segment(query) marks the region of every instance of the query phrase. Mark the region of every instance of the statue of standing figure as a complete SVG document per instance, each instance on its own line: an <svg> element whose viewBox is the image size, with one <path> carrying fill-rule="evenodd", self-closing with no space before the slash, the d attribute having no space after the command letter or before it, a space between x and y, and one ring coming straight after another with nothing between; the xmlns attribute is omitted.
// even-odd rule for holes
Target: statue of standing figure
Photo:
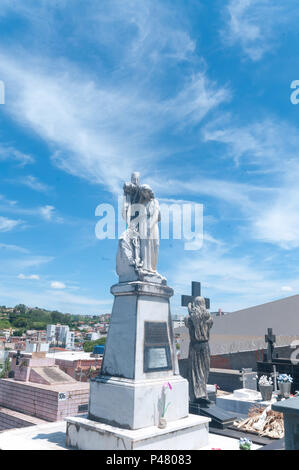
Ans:
<svg viewBox="0 0 299 470"><path fill-rule="evenodd" d="M132 173L131 182L124 184L124 194L122 215L127 224L127 228L124 233L120 236L117 257L116 269L121 282L138 279L142 280L146 277L154 282L163 282L166 280L157 271L159 244L159 231L158 224L161 220L159 204L150 186L145 184L139 185L139 173Z"/></svg>
<svg viewBox="0 0 299 470"><path fill-rule="evenodd" d="M189 317L185 317L185 324L189 331L190 340L189 349L189 369L188 376L190 401L205 404L209 403L207 392L207 386L210 367L210 351L209 344L210 330L213 324L213 319L206 307L204 298L200 296L197 296L194 301L188 304Z"/></svg>

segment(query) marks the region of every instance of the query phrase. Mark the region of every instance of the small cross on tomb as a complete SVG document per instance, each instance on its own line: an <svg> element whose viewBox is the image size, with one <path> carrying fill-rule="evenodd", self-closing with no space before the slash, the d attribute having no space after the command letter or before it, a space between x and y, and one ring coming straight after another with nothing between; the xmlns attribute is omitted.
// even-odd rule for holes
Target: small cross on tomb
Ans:
<svg viewBox="0 0 299 470"><path fill-rule="evenodd" d="M189 303L190 302L194 302L195 298L199 296L201 296L201 284L200 282L192 281L192 294L191 296L187 295L182 295L181 298L181 306L187 307ZM209 298L205 298L205 302L207 310L208 309L210 309L210 300Z"/></svg>
<svg viewBox="0 0 299 470"><path fill-rule="evenodd" d="M272 362L274 349L274 344L276 341L276 337L277 336L273 335L272 328L268 328L268 332L265 336L265 342L268 344L267 349L267 362Z"/></svg>

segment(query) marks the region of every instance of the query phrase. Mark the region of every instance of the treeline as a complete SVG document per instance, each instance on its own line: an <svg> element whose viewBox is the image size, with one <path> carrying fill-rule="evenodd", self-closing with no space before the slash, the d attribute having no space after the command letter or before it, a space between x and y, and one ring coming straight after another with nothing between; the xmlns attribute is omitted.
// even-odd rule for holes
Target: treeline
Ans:
<svg viewBox="0 0 299 470"><path fill-rule="evenodd" d="M37 308L28 308L25 304L20 304L14 307L13 311L8 313L5 317L0 318L0 328L17 328L19 333L23 330L33 329L40 330L45 329L47 324L61 324L68 325L73 328L77 326L80 321L91 325L99 321L99 316L90 317L82 315L75 315L67 313L62 313L58 311L50 311L36 307ZM5 313L6 307L0 307L0 313Z"/></svg>

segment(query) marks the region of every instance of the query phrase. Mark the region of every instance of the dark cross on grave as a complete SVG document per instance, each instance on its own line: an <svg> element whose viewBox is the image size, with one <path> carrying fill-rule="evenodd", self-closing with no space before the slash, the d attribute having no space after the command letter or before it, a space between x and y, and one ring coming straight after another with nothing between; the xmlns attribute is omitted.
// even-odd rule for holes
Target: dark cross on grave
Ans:
<svg viewBox="0 0 299 470"><path fill-rule="evenodd" d="M201 296L201 284L200 282L192 281L192 294L191 296L187 295L182 295L181 298L181 306L187 307L189 302L194 302L195 298L199 296ZM210 309L210 300L209 298L205 298L205 302L207 310L208 309Z"/></svg>
<svg viewBox="0 0 299 470"><path fill-rule="evenodd" d="M276 341L276 337L277 336L273 335L272 328L268 328L268 332L265 336L265 342L268 344L267 349L267 362L272 362L274 349L274 344Z"/></svg>
<svg viewBox="0 0 299 470"><path fill-rule="evenodd" d="M16 359L16 365L19 365L21 356L20 350L17 350Z"/></svg>

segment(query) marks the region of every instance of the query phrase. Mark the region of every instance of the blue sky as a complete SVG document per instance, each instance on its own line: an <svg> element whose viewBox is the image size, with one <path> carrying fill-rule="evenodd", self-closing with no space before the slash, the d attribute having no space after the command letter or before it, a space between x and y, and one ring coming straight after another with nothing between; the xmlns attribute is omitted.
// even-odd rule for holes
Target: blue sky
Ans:
<svg viewBox="0 0 299 470"><path fill-rule="evenodd" d="M33 1L2 0L0 8L0 79L5 83L5 101L0 110L0 304L13 305L20 303L76 313L107 313L113 305L109 287L118 281L115 272L116 240L97 240L95 236L95 209L99 203L116 203L124 180L129 180L132 171L139 171L143 182L151 184L159 200L193 201L204 205L204 244L200 250L186 251L182 240L161 240L159 270L175 290L172 306L173 314L185 314L179 305L181 293L189 293L191 280L202 281L204 295L211 297L212 309L234 310L299 293L299 187L299 107L291 104L291 82L299 78L298 33L299 12L296 0L196 0L113 0Z"/></svg>

